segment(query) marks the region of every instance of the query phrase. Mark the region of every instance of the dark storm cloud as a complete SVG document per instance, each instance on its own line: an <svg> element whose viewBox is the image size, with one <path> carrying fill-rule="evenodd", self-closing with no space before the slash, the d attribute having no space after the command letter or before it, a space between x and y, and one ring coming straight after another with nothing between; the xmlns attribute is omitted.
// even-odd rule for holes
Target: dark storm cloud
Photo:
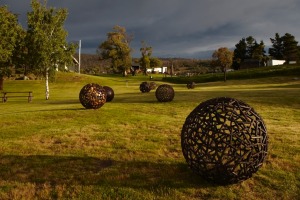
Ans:
<svg viewBox="0 0 300 200"><path fill-rule="evenodd" d="M224 46L232 49L237 42L243 37L252 36L258 41L263 40L266 45L270 45L269 38L274 36L277 32L281 35L286 33L290 33L296 37L296 41L300 39L300 16L299 12L300 4L298 0L254 0L250 1L246 0L162 0L65 0L48 0L48 6L52 6L58 8L67 8L69 13L65 26L69 34L68 41L75 41L82 40L82 52L87 53L95 53L98 45L106 39L106 33L112 30L113 26L117 25L124 26L129 34L133 34L134 38L131 45L135 49L134 56L139 56L139 50L142 39L149 45L153 47L153 54L160 57L169 56L202 58L207 56L210 57L212 51ZM0 5L8 5L11 11L19 14L19 18L21 23L26 27L26 14L30 10L30 0L0 0Z"/></svg>

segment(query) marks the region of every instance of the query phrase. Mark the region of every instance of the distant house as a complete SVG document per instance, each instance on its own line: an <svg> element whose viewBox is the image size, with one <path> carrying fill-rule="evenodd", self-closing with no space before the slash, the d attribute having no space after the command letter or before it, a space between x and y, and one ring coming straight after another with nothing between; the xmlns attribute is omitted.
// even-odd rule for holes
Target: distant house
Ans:
<svg viewBox="0 0 300 200"><path fill-rule="evenodd" d="M167 67L155 67L157 68L147 69L147 72L154 73L166 73L167 71Z"/></svg>
<svg viewBox="0 0 300 200"><path fill-rule="evenodd" d="M246 59L241 63L240 68L240 69L244 69L255 68L260 67L260 63L259 60L255 59ZM262 66L264 66L263 64Z"/></svg>
<svg viewBox="0 0 300 200"><path fill-rule="evenodd" d="M140 65L136 64L133 64L131 67L131 71L136 71L140 70Z"/></svg>
<svg viewBox="0 0 300 200"><path fill-rule="evenodd" d="M130 70L130 72L133 76L137 75L135 74L138 73L141 69L139 64L137 63L132 63Z"/></svg>
<svg viewBox="0 0 300 200"><path fill-rule="evenodd" d="M276 60L272 59L267 62L267 66L273 66L282 65L287 61L283 60Z"/></svg>

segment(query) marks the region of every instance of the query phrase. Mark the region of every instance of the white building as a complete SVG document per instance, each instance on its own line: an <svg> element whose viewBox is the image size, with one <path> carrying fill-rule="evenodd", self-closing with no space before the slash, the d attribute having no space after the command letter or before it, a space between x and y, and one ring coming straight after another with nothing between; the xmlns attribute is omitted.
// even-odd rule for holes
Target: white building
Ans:
<svg viewBox="0 0 300 200"><path fill-rule="evenodd" d="M167 67L156 67L158 68L153 68L152 72L159 73L163 73L167 72Z"/></svg>
<svg viewBox="0 0 300 200"><path fill-rule="evenodd" d="M287 61L283 60L272 60L274 59L270 60L267 62L267 66L273 66L282 65Z"/></svg>

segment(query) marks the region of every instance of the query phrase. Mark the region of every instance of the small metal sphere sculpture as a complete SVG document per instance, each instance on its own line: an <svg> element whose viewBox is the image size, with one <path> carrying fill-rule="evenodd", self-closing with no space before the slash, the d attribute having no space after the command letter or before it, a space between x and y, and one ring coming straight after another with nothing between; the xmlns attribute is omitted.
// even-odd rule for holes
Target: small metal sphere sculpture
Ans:
<svg viewBox="0 0 300 200"><path fill-rule="evenodd" d="M261 166L267 154L268 142L267 131L264 123L261 117L250 106L243 102L232 98L221 97L208 100L197 106L187 117L182 129L181 136L181 144L183 154L189 166L193 171L209 181L221 184L230 184L243 181L251 177Z"/></svg>
<svg viewBox="0 0 300 200"><path fill-rule="evenodd" d="M106 98L106 102L111 102L113 100L114 96L114 91L111 87L107 86L103 86L104 90L105 89L107 97Z"/></svg>
<svg viewBox="0 0 300 200"><path fill-rule="evenodd" d="M156 89L157 86L155 82L150 82L150 90L152 90Z"/></svg>
<svg viewBox="0 0 300 200"><path fill-rule="evenodd" d="M79 96L80 101L83 106L88 109L97 109L101 107L105 104L106 100L106 93L105 89L101 86L97 84L93 83L92 83L85 85L81 90Z"/></svg>
<svg viewBox="0 0 300 200"><path fill-rule="evenodd" d="M167 84L163 84L163 85L158 86L158 88L157 88L155 93L156 97L159 102L168 102L172 101L175 95L175 93L173 87Z"/></svg>
<svg viewBox="0 0 300 200"><path fill-rule="evenodd" d="M151 88L150 89L150 84L147 82L142 82L140 85L140 90L143 94L144 93L150 92Z"/></svg>
<svg viewBox="0 0 300 200"><path fill-rule="evenodd" d="M187 84L187 88L190 89L194 89L196 85L195 82L190 82L188 83Z"/></svg>

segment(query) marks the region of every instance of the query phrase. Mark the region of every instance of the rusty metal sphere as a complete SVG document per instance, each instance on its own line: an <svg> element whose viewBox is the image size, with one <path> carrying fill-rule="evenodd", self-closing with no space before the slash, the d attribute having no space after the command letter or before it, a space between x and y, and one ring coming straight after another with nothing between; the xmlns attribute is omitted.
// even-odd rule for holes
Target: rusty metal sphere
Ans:
<svg viewBox="0 0 300 200"><path fill-rule="evenodd" d="M229 184L243 181L251 177L253 173L257 172L261 166L267 154L268 144L267 129L261 117L248 105L240 100L224 97L207 100L199 105L188 115L182 128L181 137L181 141L182 151L186 161L192 170L204 178L210 181L221 184Z"/></svg>
<svg viewBox="0 0 300 200"><path fill-rule="evenodd" d="M105 104L106 100L106 93L105 89L101 86L97 84L93 83L91 83L86 85L80 90L79 97L81 103L85 108L90 109L97 109L101 107Z"/></svg>
<svg viewBox="0 0 300 200"><path fill-rule="evenodd" d="M106 102L111 102L114 98L114 91L111 87L107 86L103 86L104 90L105 89L107 97L106 98Z"/></svg>
<svg viewBox="0 0 300 200"><path fill-rule="evenodd" d="M151 88L150 89L150 84L147 82L142 82L140 85L140 90L143 94L144 93L150 92Z"/></svg>
<svg viewBox="0 0 300 200"><path fill-rule="evenodd" d="M194 89L196 85L196 83L194 82L191 82L187 83L187 88L190 89Z"/></svg>
<svg viewBox="0 0 300 200"><path fill-rule="evenodd" d="M174 90L172 86L167 84L163 84L163 85L158 86L158 88L157 88L155 93L156 97L159 102L168 102L172 101L175 95L175 94Z"/></svg>
<svg viewBox="0 0 300 200"><path fill-rule="evenodd" d="M150 90L152 90L156 89L157 85L155 82L150 82Z"/></svg>

